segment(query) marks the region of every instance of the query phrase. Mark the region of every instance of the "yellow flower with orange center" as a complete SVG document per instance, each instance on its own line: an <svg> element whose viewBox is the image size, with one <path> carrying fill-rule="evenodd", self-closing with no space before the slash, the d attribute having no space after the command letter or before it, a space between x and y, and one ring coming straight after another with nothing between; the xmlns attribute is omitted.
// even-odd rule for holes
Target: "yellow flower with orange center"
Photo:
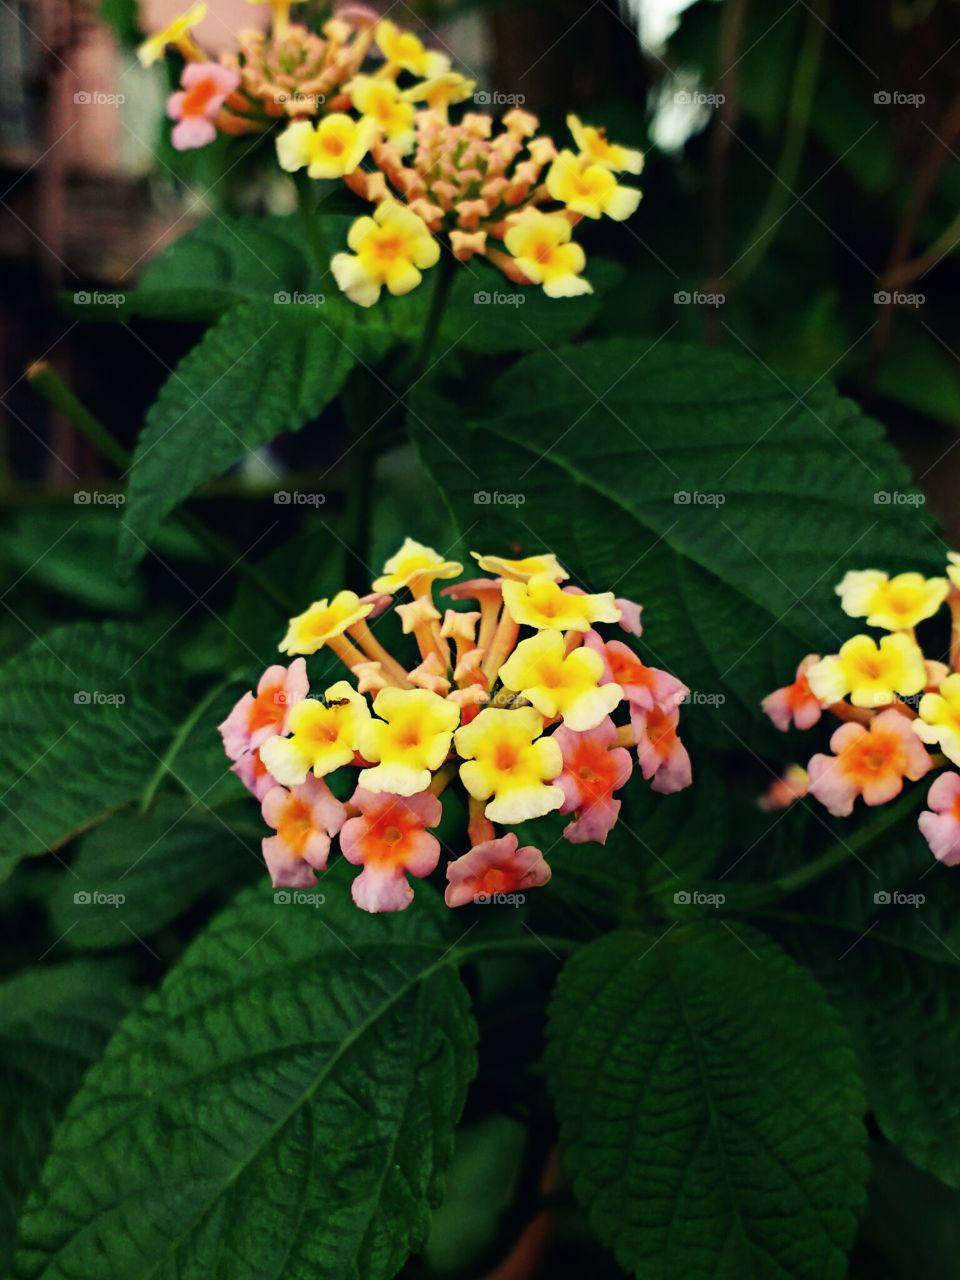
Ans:
<svg viewBox="0 0 960 1280"><path fill-rule="evenodd" d="M407 537L399 550L385 562L382 575L373 582L372 589L376 592L392 594L407 586L414 591L430 586L436 579L448 579L456 577L464 570L460 563L447 560L434 549Z"/></svg>
<svg viewBox="0 0 960 1280"><path fill-rule="evenodd" d="M604 214L614 220L623 221L637 210L642 194L639 190L619 185L613 172L603 164L593 162L589 156L578 156L566 149L558 154L547 175L546 184L550 196L564 205L572 212L597 220Z"/></svg>
<svg viewBox="0 0 960 1280"><path fill-rule="evenodd" d="M467 100L474 92L477 82L453 71L448 71L416 84L402 93L403 99L408 102L425 102L429 108L445 114L448 106Z"/></svg>
<svg viewBox="0 0 960 1280"><path fill-rule="evenodd" d="M363 603L354 591L339 591L332 601L325 598L313 604L302 614L291 619L285 636L278 649L284 653L306 655L316 652L331 640L341 635L351 626L365 618L372 611L373 605Z"/></svg>
<svg viewBox="0 0 960 1280"><path fill-rule="evenodd" d="M402 69L418 77L433 77L446 73L450 68L450 59L443 53L426 49L422 42L414 33L400 28L387 19L382 19L376 26L375 39L386 61L386 70L388 75Z"/></svg>
<svg viewBox="0 0 960 1280"><path fill-rule="evenodd" d="M156 63L162 57L168 45L175 45L187 59L199 58L200 54L189 34L190 30L204 19L208 11L206 4L201 2L194 5L183 13L176 16L164 29L148 38L140 44L137 50L137 56L142 66L146 68Z"/></svg>
<svg viewBox="0 0 960 1280"><path fill-rule="evenodd" d="M402 92L394 81L365 75L358 75L345 87L353 106L362 116L374 120L385 138L397 148L402 155L412 150L415 140L414 121L415 109L412 103L401 96Z"/></svg>
<svg viewBox="0 0 960 1280"><path fill-rule="evenodd" d="M559 563L555 555L551 553L530 556L519 559L509 559L493 555L482 555L476 552L470 552L471 556L475 559L482 570L502 577L523 581L537 575L550 577L553 581L564 581L570 576Z"/></svg>
<svg viewBox="0 0 960 1280"><path fill-rule="evenodd" d="M619 621L621 614L611 591L592 595L564 591L548 575L535 575L526 582L505 580L502 586L504 605L509 617L519 624L541 629L588 631L596 622L613 623Z"/></svg>
<svg viewBox="0 0 960 1280"><path fill-rule="evenodd" d="M361 771L358 784L371 793L387 792L403 796L411 796L429 786L431 773L440 768L449 753L453 732L460 720L460 707L430 690L386 688L377 693L374 703L374 712L379 719L371 719L362 727L359 743L360 754L375 766Z"/></svg>
<svg viewBox="0 0 960 1280"><path fill-rule="evenodd" d="M372 217L364 216L354 222L348 234L348 246L354 252L336 254L331 261L331 269L339 287L357 305L368 307L378 301L383 286L394 296L404 295L418 286L422 278L421 271L435 265L440 253L439 244L422 219L409 209L388 199L378 206Z"/></svg>
<svg viewBox="0 0 960 1280"><path fill-rule="evenodd" d="M507 662L500 668L499 677L506 688L520 693L547 719L560 715L569 728L581 733L597 727L622 700L622 688L616 683L599 684L605 672L605 663L600 654L589 648L580 647L567 654L563 636L556 630L543 630L536 635L520 642Z"/></svg>
<svg viewBox="0 0 960 1280"><path fill-rule="evenodd" d="M361 731L370 719L370 711L364 697L347 681L339 681L327 689L324 700L308 699L292 708L286 721L291 737L272 736L260 748L261 759L276 780L288 787L300 785L311 770L319 778L351 762L357 750Z"/></svg>
<svg viewBox="0 0 960 1280"><path fill-rule="evenodd" d="M935 614L944 602L950 589L946 578L926 578L920 573L903 573L892 578L878 570L848 571L836 589L844 612L853 617L865 617L868 625L890 631L907 630Z"/></svg>
<svg viewBox="0 0 960 1280"><path fill-rule="evenodd" d="M542 737L543 717L532 707L515 709L485 708L468 724L454 734L455 749L465 762L460 769L460 777L469 794L477 800L486 801L485 816L492 821L511 825L538 817L560 808L565 798L561 787L549 784L563 772L563 760L560 745L551 737Z"/></svg>
<svg viewBox="0 0 960 1280"><path fill-rule="evenodd" d="M926 667L922 652L912 638L902 633L881 637L879 644L869 635L857 635L840 647L839 654L826 657L807 669L806 676L810 688L818 699L826 705L840 701L848 695L854 706L874 709L891 703L898 694L908 697L920 692L926 684Z"/></svg>
<svg viewBox="0 0 960 1280"><path fill-rule="evenodd" d="M365 117L357 122L344 113L335 112L328 115L315 124L308 120L299 120L292 123L276 138L277 155L281 168L290 173L306 168L308 176L313 179L331 179L353 174L381 131L376 119Z"/></svg>
<svg viewBox="0 0 960 1280"><path fill-rule="evenodd" d="M504 237L504 242L518 269L531 283L542 285L546 294L552 297L568 297L592 292L592 286L581 276L586 264L585 253L580 245L572 241L572 228L568 219L558 214L546 214L536 208L528 208L513 217Z"/></svg>
<svg viewBox="0 0 960 1280"><path fill-rule="evenodd" d="M640 174L643 168L644 158L641 151L608 142L605 129L584 125L575 114L569 114L566 121L579 152L591 162L602 166L614 172L628 172L635 175Z"/></svg>
<svg viewBox="0 0 960 1280"><path fill-rule="evenodd" d="M944 679L937 692L926 693L919 703L919 719L913 722L913 728L920 738L929 745L938 745L945 755L955 764L960 764L960 674L954 673Z"/></svg>

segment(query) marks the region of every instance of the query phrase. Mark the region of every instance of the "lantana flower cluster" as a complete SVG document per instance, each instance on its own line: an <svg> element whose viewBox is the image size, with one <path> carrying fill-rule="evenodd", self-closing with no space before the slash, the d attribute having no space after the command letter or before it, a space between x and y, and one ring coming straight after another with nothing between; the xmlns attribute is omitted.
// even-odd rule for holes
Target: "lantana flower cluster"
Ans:
<svg viewBox="0 0 960 1280"><path fill-rule="evenodd" d="M625 220L636 211L642 192L619 181L621 174L639 175L644 164L641 151L609 142L604 130L567 116L573 146L559 150L550 137L540 134L538 117L515 107L497 121L488 112L466 111L455 121L449 112L472 97L477 83L453 69L447 54L427 48L418 36L358 3L342 7L315 33L289 21L290 0L270 0L274 16L270 32L241 32L237 50L215 62L196 45L191 32L207 11L200 3L144 43L139 54L147 66L173 46L185 61L180 88L168 101L174 147L184 149L208 145L218 134L263 133L285 119L289 122L275 137L280 168L316 179L342 179L372 207L372 214L356 220L348 233L347 251L334 254L330 266L340 288L357 305L373 306L385 288L396 296L412 291L445 250L461 263L483 255L514 283L540 285L549 297L567 297L591 292L583 249L571 236L582 218Z"/></svg>
<svg viewBox="0 0 960 1280"><path fill-rule="evenodd" d="M464 567L408 537L364 597L345 589L291 619L279 648L291 661L269 667L219 727L233 771L260 802L264 821L275 832L263 840L263 856L275 886L306 888L326 869L334 837L347 861L361 868L352 885L353 900L365 911L404 910L414 897L409 881L435 872L443 852L436 834L448 788L462 789L466 802L468 848L446 864L446 902L452 908L544 885L552 874L543 852L507 829L557 812L570 818L561 834L570 843L605 842L621 811L620 792L636 765L655 792L677 792L691 782L690 759L678 735L680 706L689 691L675 676L644 664L627 642L604 634L610 626L637 637L642 631L640 606L609 592L590 594L567 583L569 576L551 553L516 559L472 553L484 575L456 582ZM392 609L418 655L413 666L390 653L370 625ZM311 690L306 659L326 648L346 667L345 677Z"/></svg>
<svg viewBox="0 0 960 1280"><path fill-rule="evenodd" d="M950 552L944 576L928 578L914 571L893 576L874 569L848 572L836 588L843 612L880 634L862 632L845 641L835 655L808 654L799 664L793 681L764 698L763 707L778 729L811 729L826 712L842 722L829 739L829 752L814 754L805 769L795 764L773 785L764 800L766 807L783 807L809 793L836 816L849 816L859 796L868 807L885 804L901 794L905 781L916 782L939 768L918 823L936 858L950 866L960 863L960 772L943 767L948 764L960 766L960 554ZM917 627L938 615L945 603L951 614L949 664L926 653L917 639Z"/></svg>

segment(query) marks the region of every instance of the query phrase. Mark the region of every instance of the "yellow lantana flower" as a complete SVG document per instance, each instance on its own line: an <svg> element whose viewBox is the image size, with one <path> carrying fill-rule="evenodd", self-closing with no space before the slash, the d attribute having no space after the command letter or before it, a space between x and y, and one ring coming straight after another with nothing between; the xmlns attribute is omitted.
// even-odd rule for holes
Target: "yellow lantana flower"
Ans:
<svg viewBox="0 0 960 1280"><path fill-rule="evenodd" d="M641 151L621 146L608 141L605 129L584 125L575 114L569 114L565 120L573 137L579 152L593 163L598 164L615 172L627 172L636 175L641 173L644 163L644 157Z"/></svg>
<svg viewBox="0 0 960 1280"><path fill-rule="evenodd" d="M274 38L281 37L287 33L289 26L289 15L293 3L301 3L303 0L246 0L252 4L269 3L272 13L272 34Z"/></svg>
<svg viewBox="0 0 960 1280"><path fill-rule="evenodd" d="M950 551L948 554L948 564L946 571L948 578L953 587L960 590L960 553Z"/></svg>
<svg viewBox="0 0 960 1280"><path fill-rule="evenodd" d="M457 72L448 71L423 81L404 91L402 96L408 103L425 102L430 109L438 110L444 113L449 106L464 101L472 96L476 87L476 80L468 78Z"/></svg>
<svg viewBox="0 0 960 1280"><path fill-rule="evenodd" d="M287 632L279 647L280 651L288 654L305 655L315 653L327 643L367 616L373 609L373 604L364 604L353 591L341 591L330 601L325 598L313 604L302 614L290 619Z"/></svg>
<svg viewBox="0 0 960 1280"><path fill-rule="evenodd" d="M954 672L941 683L937 692L925 694L919 703L919 719L912 722L914 730L927 745L938 745L952 763L960 765L960 674Z"/></svg>
<svg viewBox="0 0 960 1280"><path fill-rule="evenodd" d="M168 45L175 45L185 52L188 47L194 53L191 39L188 35L189 31L204 19L208 11L207 4L200 2L176 17L161 31L151 36L141 43L137 50L137 56L142 66L146 68L156 63L163 55Z"/></svg>
<svg viewBox="0 0 960 1280"><path fill-rule="evenodd" d="M261 760L277 781L288 787L302 785L310 769L319 778L351 762L357 749L362 727L370 721L370 711L364 697L346 681L339 681L326 690L324 702L308 698L290 709L287 725L292 737L273 736L260 747Z"/></svg>
<svg viewBox="0 0 960 1280"><path fill-rule="evenodd" d="M878 570L848 571L836 589L844 612L853 617L865 617L868 625L891 631L905 630L934 615L942 605L949 591L949 584L946 578L926 578L918 573L903 573L892 578Z"/></svg>
<svg viewBox="0 0 960 1280"><path fill-rule="evenodd" d="M364 758L377 766L361 771L358 781L363 788L374 793L385 792L409 797L429 786L431 773L440 768L449 753L453 732L460 720L460 707L429 690L386 688L377 693L373 710L380 719L370 719L361 730L359 749Z"/></svg>
<svg viewBox="0 0 960 1280"><path fill-rule="evenodd" d="M365 75L358 75L345 87L354 107L362 116L370 118L376 122L386 139L403 154L409 153L415 143L414 117L415 111L413 104L402 97L400 89L394 81Z"/></svg>
<svg viewBox="0 0 960 1280"><path fill-rule="evenodd" d="M277 156L282 170L293 173L305 167L311 179L331 179L353 174L379 134L380 129L376 120L366 117L356 121L344 113L331 113L314 125L311 121L301 120L291 123L276 139Z"/></svg>
<svg viewBox="0 0 960 1280"><path fill-rule="evenodd" d="M475 559L482 570L506 578L524 581L535 575L547 576L556 581L566 580L569 576L552 553L531 556L520 559L509 559L502 557L471 552L471 556Z"/></svg>
<svg viewBox="0 0 960 1280"><path fill-rule="evenodd" d="M585 253L580 245L572 241L572 228L568 219L561 215L544 213L531 207L514 217L504 237L506 248L515 260L518 268L531 283L543 285L544 291L549 297L569 297L593 292L592 285L581 276L586 264Z"/></svg>
<svg viewBox="0 0 960 1280"><path fill-rule="evenodd" d="M504 604L508 614L517 623L540 629L588 631L595 622L614 623L620 620L620 611L611 592L590 595L564 592L548 575L535 575L526 582L505 580L502 587Z"/></svg>
<svg viewBox="0 0 960 1280"><path fill-rule="evenodd" d="M544 716L550 719L560 715L567 726L578 733L596 728L622 700L622 689L617 683L599 684L606 667L600 654L589 648L579 647L566 655L564 638L558 631L544 630L518 644L508 661L500 668L499 677L507 689L520 693Z"/></svg>
<svg viewBox="0 0 960 1280"><path fill-rule="evenodd" d="M549 784L564 770L560 745L552 737L541 737L544 721L533 707L515 709L485 708L466 726L458 730L454 738L457 753L466 760L460 769L460 776L469 794L478 800L487 801L484 814L492 821L510 825L538 817L560 808L563 803L563 790L558 786Z"/></svg>
<svg viewBox="0 0 960 1280"><path fill-rule="evenodd" d="M642 194L639 190L619 185L610 168L591 160L589 156L578 156L567 149L558 154L547 175L546 186L552 198L564 204L570 211L595 219L605 214L614 220L623 221L637 210Z"/></svg>
<svg viewBox="0 0 960 1280"><path fill-rule="evenodd" d="M373 582L372 588L375 592L392 594L405 587L413 589L429 585L436 579L448 579L456 577L464 570L460 563L446 560L433 548L407 537L399 550L385 562L383 574Z"/></svg>
<svg viewBox="0 0 960 1280"><path fill-rule="evenodd" d="M859 635L847 641L836 655L824 658L806 671L806 678L815 696L826 705L842 700L847 694L855 707L875 708L889 704L897 694L911 696L921 691L926 683L926 667L922 652L912 638L903 634L883 636L878 644L871 636Z"/></svg>
<svg viewBox="0 0 960 1280"><path fill-rule="evenodd" d="M424 222L413 212L393 201L383 201L371 217L365 215L354 222L348 235L348 246L354 253L339 253L332 258L331 267L339 287L356 304L368 307L377 302L384 284L392 295L407 294L421 282L421 271L436 264L440 251L439 244Z"/></svg>
<svg viewBox="0 0 960 1280"><path fill-rule="evenodd" d="M386 60L388 71L405 70L418 77L434 77L449 71L451 63L450 58L445 54L425 48L422 42L414 33L399 28L391 21L382 18L375 30L375 39Z"/></svg>

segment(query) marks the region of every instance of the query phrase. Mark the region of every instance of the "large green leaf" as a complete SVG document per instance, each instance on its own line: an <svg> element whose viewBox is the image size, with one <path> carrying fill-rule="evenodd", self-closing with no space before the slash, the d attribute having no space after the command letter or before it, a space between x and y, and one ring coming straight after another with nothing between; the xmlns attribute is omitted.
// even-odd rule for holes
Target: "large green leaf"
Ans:
<svg viewBox="0 0 960 1280"><path fill-rule="evenodd" d="M52 928L73 948L102 948L122 945L155 932L200 899L218 890L226 897L264 869L253 842L235 835L221 818L202 804L171 796L163 798L149 814L120 814L85 837L71 866L73 876L63 876L49 903ZM258 820L255 808L250 815L252 826Z"/></svg>
<svg viewBox="0 0 960 1280"><path fill-rule="evenodd" d="M554 549L582 584L641 600L646 607L643 645L650 660L679 674L695 691L690 713L722 730L727 746L739 745L727 728L758 741L745 712L757 717L762 694L783 683L805 651L834 648L851 632L832 591L847 567L940 569L944 552L935 534L917 514L908 473L878 426L826 385L788 384L772 371L739 354L663 342L611 339L528 355L496 382L481 405L456 405L455 431L452 405L433 389L421 393L409 424L467 542L462 550Z"/></svg>
<svg viewBox="0 0 960 1280"><path fill-rule="evenodd" d="M473 1061L474 1028L464 989L449 962L445 916L425 886L418 890L415 909L395 918L365 916L350 904L347 864L341 863L316 886L326 900L318 906L276 901L268 886L249 892L215 921L139 1013L126 1022L84 1084L59 1131L38 1192L24 1217L17 1276L81 1279L230 1276L232 1280L387 1280L426 1239L430 1205L437 1203Z"/></svg>
<svg viewBox="0 0 960 1280"><path fill-rule="evenodd" d="M157 645L157 634L131 625L84 623L62 627L37 640L24 652L8 660L0 670L0 774L5 780L0 803L0 879L7 876L21 856L55 848L111 810L137 797L155 772L186 705L185 693L169 675L169 654Z"/></svg>
<svg viewBox="0 0 960 1280"><path fill-rule="evenodd" d="M833 883L809 892L784 940L813 968L844 1015L860 1053L869 1104L882 1131L914 1164L960 1190L960 1102L953 1065L960 1056L960 890L954 871L934 862L924 841L911 820L879 850L870 852Z"/></svg>
<svg viewBox="0 0 960 1280"><path fill-rule="evenodd" d="M750 1280L756 1278L835 1280L845 1273L844 1251L853 1239L866 1179L862 1095L853 1052L838 1017L814 979L762 935L738 922L732 930L719 922L669 930L665 937L630 931L608 935L576 953L561 975L549 1018L548 1071L561 1125L561 1140L575 1189L601 1239L613 1249L620 1264L645 1280Z"/></svg>
<svg viewBox="0 0 960 1280"><path fill-rule="evenodd" d="M356 318L357 309L332 297L319 306L281 302L246 303L225 313L175 369L148 413L136 448L120 545L128 561L140 560L166 515L196 489L283 432L297 430L318 416L337 394L354 362L370 357L368 335Z"/></svg>
<svg viewBox="0 0 960 1280"><path fill-rule="evenodd" d="M117 1021L136 1003L123 963L113 960L78 960L25 971L0 983L0 1120L5 1138L0 1148L0 1269L5 1275L13 1254L16 1223L21 1207L41 1170L57 1119L90 1064L98 1058Z"/></svg>

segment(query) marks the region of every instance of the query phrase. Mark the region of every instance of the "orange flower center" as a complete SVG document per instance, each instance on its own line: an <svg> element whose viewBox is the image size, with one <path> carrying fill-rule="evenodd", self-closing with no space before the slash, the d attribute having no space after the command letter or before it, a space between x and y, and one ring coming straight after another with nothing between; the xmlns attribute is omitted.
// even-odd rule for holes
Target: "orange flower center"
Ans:
<svg viewBox="0 0 960 1280"><path fill-rule="evenodd" d="M186 90L182 108L184 117L193 116L204 116L210 104L221 92L220 87L215 79L209 77L199 81Z"/></svg>
<svg viewBox="0 0 960 1280"><path fill-rule="evenodd" d="M670 720L660 709L656 708L646 714L646 734L649 741L662 760L669 755L676 741L676 728Z"/></svg>
<svg viewBox="0 0 960 1280"><path fill-rule="evenodd" d="M278 695L282 693L283 687L281 683L268 688L257 696L250 710L248 723L250 731L254 732L265 727L279 725L283 719L286 709L286 704L278 699Z"/></svg>
<svg viewBox="0 0 960 1280"><path fill-rule="evenodd" d="M894 735L872 730L863 735L850 745L841 755L842 766L847 775L860 783L873 781L892 772L902 777L905 763L900 739Z"/></svg>
<svg viewBox="0 0 960 1280"><path fill-rule="evenodd" d="M278 824L278 834L295 856L301 857L307 841L313 831L313 817L311 809L304 801L296 797L291 797L287 804Z"/></svg>

